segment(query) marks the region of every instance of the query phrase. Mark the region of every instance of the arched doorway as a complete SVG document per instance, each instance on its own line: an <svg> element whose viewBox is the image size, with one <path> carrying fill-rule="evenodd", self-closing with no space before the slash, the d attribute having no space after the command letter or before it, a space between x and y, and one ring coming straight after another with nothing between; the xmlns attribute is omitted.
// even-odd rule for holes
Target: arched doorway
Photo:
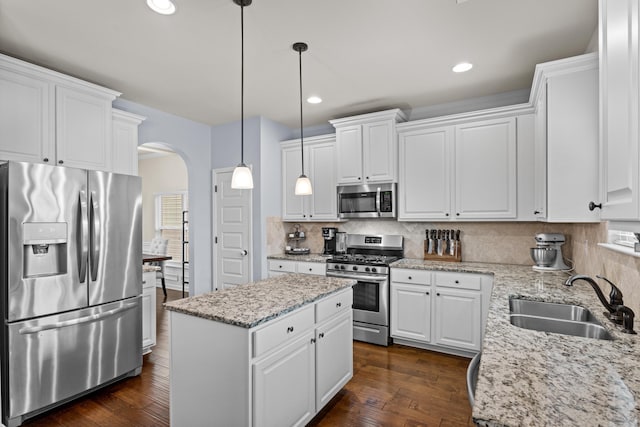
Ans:
<svg viewBox="0 0 640 427"><path fill-rule="evenodd" d="M188 194L188 176L186 163L180 154L174 151L169 145L159 142L144 143L138 147L138 174L142 178L143 232L143 248L147 249L153 237L168 240L167 254L172 259L164 262L164 276L166 289L184 292L184 296L188 296L189 290L189 247L188 220L189 199Z"/></svg>

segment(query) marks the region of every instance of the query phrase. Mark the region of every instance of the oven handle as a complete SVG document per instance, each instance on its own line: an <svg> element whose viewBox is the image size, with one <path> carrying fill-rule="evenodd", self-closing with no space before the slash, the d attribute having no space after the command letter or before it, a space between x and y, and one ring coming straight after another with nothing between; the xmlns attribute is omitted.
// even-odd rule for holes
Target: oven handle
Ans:
<svg viewBox="0 0 640 427"><path fill-rule="evenodd" d="M381 191L380 187L378 187L376 193L376 210L379 217L381 216Z"/></svg>
<svg viewBox="0 0 640 427"><path fill-rule="evenodd" d="M338 273L326 272L327 277L334 277L352 279L364 281L377 282L383 282L388 280L388 276L370 276L366 275L350 274Z"/></svg>

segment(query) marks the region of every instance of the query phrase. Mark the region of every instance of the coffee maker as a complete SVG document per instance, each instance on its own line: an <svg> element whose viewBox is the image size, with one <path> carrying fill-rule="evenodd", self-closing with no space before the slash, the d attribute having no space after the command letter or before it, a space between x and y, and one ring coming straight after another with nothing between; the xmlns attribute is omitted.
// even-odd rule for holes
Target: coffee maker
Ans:
<svg viewBox="0 0 640 427"><path fill-rule="evenodd" d="M530 249L531 256L536 265L532 266L534 270L545 271L570 270L572 268L565 264L562 252L561 247L565 242L565 236L560 233L539 233L534 236L538 247Z"/></svg>
<svg viewBox="0 0 640 427"><path fill-rule="evenodd" d="M324 248L323 255L334 255L336 252L336 234L338 229L334 227L322 227L322 233L324 240Z"/></svg>

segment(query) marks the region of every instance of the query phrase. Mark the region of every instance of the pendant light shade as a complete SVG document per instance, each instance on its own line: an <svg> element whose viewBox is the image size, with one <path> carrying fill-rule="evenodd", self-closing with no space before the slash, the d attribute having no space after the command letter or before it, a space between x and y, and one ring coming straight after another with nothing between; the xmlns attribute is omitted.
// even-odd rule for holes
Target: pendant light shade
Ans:
<svg viewBox="0 0 640 427"><path fill-rule="evenodd" d="M234 170L231 183L231 188L236 189L253 189L253 180L251 171L244 163L243 153L244 141L244 104L244 44L244 26L243 11L245 6L249 6L252 2L252 0L233 0L236 4L240 6L241 12L241 162Z"/></svg>
<svg viewBox="0 0 640 427"><path fill-rule="evenodd" d="M252 173L250 169L245 164L241 163L234 170L232 175L231 188L236 189L253 189L253 184Z"/></svg>
<svg viewBox="0 0 640 427"><path fill-rule="evenodd" d="M296 182L295 189L295 195L312 195L312 187L310 179L304 174L304 152L303 129L303 112L302 108L303 104L302 89L302 53L308 49L308 44L301 42L293 43L293 50L299 52L299 77L300 99L300 130L302 167L301 174Z"/></svg>
<svg viewBox="0 0 640 427"><path fill-rule="evenodd" d="M306 175L302 174L297 178L295 186L295 195L312 195L312 188L310 179Z"/></svg>

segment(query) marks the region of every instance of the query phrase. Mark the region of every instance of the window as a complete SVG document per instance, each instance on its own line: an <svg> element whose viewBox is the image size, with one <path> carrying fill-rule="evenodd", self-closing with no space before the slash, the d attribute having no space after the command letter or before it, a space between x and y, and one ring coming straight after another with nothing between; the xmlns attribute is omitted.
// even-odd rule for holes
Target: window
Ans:
<svg viewBox="0 0 640 427"><path fill-rule="evenodd" d="M168 255L172 257L172 261L182 262L182 224L183 211L188 210L187 197L187 192L176 192L174 193L165 193L156 195L155 211L156 223L155 228L157 233L163 238L168 240Z"/></svg>

